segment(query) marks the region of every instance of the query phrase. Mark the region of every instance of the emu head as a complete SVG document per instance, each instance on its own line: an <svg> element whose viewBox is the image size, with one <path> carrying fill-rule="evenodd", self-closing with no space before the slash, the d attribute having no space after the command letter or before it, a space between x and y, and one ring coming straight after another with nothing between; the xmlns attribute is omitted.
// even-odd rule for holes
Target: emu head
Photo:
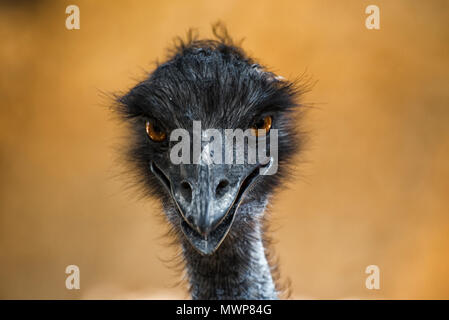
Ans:
<svg viewBox="0 0 449 320"><path fill-rule="evenodd" d="M203 255L213 254L224 240L242 235L251 231L255 223L260 222L268 197L279 183L285 172L287 162L297 148L299 140L291 112L297 105L295 101L298 93L293 84L269 72L246 55L228 36L213 40L200 40L192 39L177 46L165 63L159 65L148 77L118 99L118 108L124 119L130 124L131 134L129 141L128 159L134 166L139 182L149 194L161 199L167 217L179 237ZM239 149L236 142L231 147L232 163L216 161L217 147L222 161L225 157L229 144L225 143L225 129L241 129L245 134L249 132L265 143L268 160L262 163L258 158L254 161L248 161L248 154L252 147L248 141L256 138L249 135L245 138L245 146ZM274 131L277 144L276 160L272 154ZM180 144L180 137L187 148L173 152L176 145ZM211 138L209 129L222 134L223 139L218 139L216 135ZM185 161L173 161L173 155L182 156ZM235 160L243 154L243 162ZM181 128L187 135L178 134ZM209 156L215 156L211 162Z"/></svg>

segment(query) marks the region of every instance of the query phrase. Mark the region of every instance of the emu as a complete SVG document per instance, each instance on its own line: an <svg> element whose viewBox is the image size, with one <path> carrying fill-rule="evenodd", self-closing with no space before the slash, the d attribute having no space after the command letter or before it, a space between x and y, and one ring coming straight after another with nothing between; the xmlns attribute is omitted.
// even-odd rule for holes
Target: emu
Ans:
<svg viewBox="0 0 449 320"><path fill-rule="evenodd" d="M170 223L172 233L180 247L192 299L278 299L282 290L277 282L277 267L272 262L266 230L266 207L272 194L289 175L292 156L301 148L303 139L298 128L294 111L301 109L298 100L302 92L298 84L277 76L259 64L242 50L239 44L234 42L223 25L215 25L213 29L214 39L201 39L190 31L186 40L178 40L170 51L166 62L157 65L153 72L129 91L116 97L116 109L130 128L127 157L135 177L148 195L160 199L166 219ZM197 164L172 164L169 155L172 143L168 138L173 130L181 128L192 132L192 121L201 121L202 128L233 129L252 129L256 136L262 131L266 139L270 140L270 130L278 129L278 154L279 168L274 175L262 175L259 170L271 164L218 164L201 162Z"/></svg>

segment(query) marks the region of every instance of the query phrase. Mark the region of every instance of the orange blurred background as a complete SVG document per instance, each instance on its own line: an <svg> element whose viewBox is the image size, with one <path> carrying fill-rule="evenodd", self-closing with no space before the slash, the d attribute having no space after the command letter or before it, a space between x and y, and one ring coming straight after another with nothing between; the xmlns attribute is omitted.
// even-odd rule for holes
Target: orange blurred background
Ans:
<svg viewBox="0 0 449 320"><path fill-rule="evenodd" d="M211 23L222 19L235 39L245 38L243 48L279 74L291 80L305 71L318 82L303 100L314 105L303 123L310 132L311 141L298 164L296 180L276 196L271 210L273 234L283 279L291 279L292 298L366 298L370 299L449 298L449 40L449 2L445 1L240 1L3 1L0 6L0 299L85 298L188 298L184 288L177 285L182 275L168 266L175 249L167 246L166 228L155 202L133 196L133 189L126 189L114 147L124 134L124 128L114 121L107 107L111 102L100 93L128 90L162 59L173 37L185 34L189 27L196 27L202 36L211 37ZM65 7L74 3L80 7L81 30L65 29ZM381 273L381 290L367 290L365 268L370 264L379 265ZM67 290L65 268L71 264L79 265L81 272L81 290ZM365 28L365 9L370 3L380 6L380 31Z"/></svg>

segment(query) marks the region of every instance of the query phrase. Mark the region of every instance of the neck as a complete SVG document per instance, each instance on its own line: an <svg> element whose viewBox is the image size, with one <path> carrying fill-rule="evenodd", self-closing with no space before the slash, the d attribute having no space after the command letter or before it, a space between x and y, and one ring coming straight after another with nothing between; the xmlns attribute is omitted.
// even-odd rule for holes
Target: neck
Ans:
<svg viewBox="0 0 449 320"><path fill-rule="evenodd" d="M209 256L203 256L192 248L189 243L183 243L183 251L186 262L186 269L189 280L193 299L278 299L277 294L266 255L259 223L250 223L243 227L232 230L239 223L246 225L241 221L234 221L234 225L226 238L216 252Z"/></svg>

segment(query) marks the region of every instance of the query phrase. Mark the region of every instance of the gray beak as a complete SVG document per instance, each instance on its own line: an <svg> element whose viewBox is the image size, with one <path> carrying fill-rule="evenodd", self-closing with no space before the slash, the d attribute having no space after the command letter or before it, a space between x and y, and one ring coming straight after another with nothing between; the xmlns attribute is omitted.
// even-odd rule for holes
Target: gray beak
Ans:
<svg viewBox="0 0 449 320"><path fill-rule="evenodd" d="M225 238L231 227L237 209L245 193L258 177L260 165L254 164L227 165L223 164L184 164L169 166L163 171L152 162L151 168L154 174L163 181L177 206L182 219L181 226L183 232L191 244L201 253L205 255L210 255L217 249Z"/></svg>

